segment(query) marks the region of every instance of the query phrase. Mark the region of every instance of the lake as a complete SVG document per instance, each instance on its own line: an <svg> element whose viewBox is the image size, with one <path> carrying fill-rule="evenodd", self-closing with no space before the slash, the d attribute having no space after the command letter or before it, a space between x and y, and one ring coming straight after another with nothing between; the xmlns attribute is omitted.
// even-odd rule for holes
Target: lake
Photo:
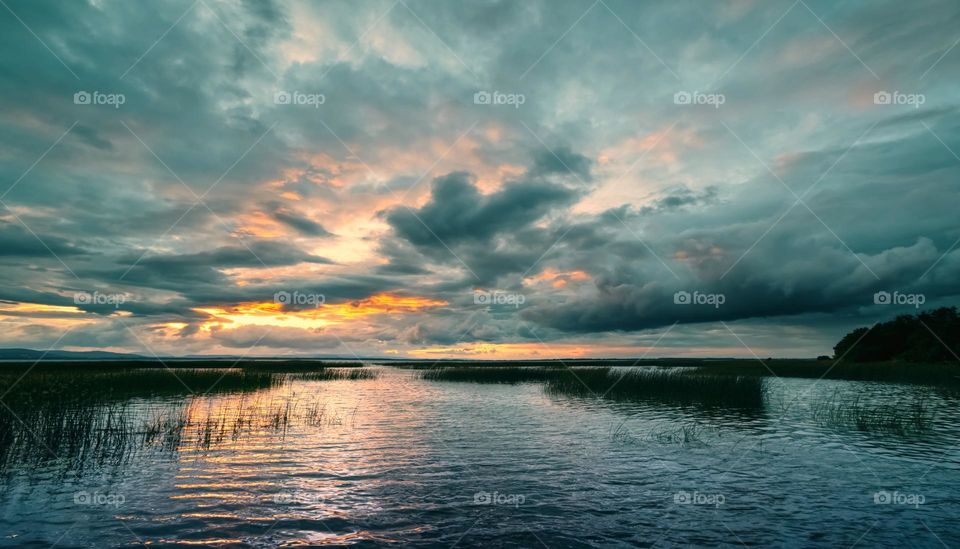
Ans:
<svg viewBox="0 0 960 549"><path fill-rule="evenodd" d="M747 407L600 398L545 390L542 383L499 384L423 380L419 371L375 365L376 379L330 380L294 379L278 385L233 392L125 398L84 411L96 429L70 431L58 423L39 435L20 430L6 437L6 461L0 481L0 545L14 547L259 547L333 545L495 546L556 547L789 546L793 547L952 546L960 544L960 402L957 394L925 386L830 380L765 378L762 403ZM922 421L890 420L891 413L909 417L916 402L923 402ZM15 451L16 445L40 444L52 446L34 457ZM3 422L19 422L9 408L1 412ZM53 440L70 435L71 443L53 448Z"/></svg>

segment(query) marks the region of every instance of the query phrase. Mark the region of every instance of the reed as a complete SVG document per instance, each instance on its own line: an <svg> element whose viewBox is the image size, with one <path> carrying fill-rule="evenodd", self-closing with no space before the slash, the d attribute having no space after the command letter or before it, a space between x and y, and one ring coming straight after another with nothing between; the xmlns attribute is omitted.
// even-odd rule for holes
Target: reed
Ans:
<svg viewBox="0 0 960 549"><path fill-rule="evenodd" d="M811 406L811 414L814 420L821 425L855 430L865 432L876 432L903 435L921 434L929 431L932 427L934 417L933 408L925 397L901 398L894 402L880 404L864 400L858 395L847 397L835 391L831 396L819 400Z"/></svg>
<svg viewBox="0 0 960 549"><path fill-rule="evenodd" d="M480 383L500 383L511 384L535 382L542 382L567 376L572 377L569 370L564 368L550 367L484 367L480 368L472 366L447 366L423 370L420 374L421 379L432 381L465 382Z"/></svg>
<svg viewBox="0 0 960 549"><path fill-rule="evenodd" d="M748 409L758 409L763 407L765 395L763 378L748 376L718 376L674 370L586 368L573 371L571 376L557 377L546 382L545 390L548 394L568 396L604 398L614 400L648 400L676 404L686 404L702 406L718 406Z"/></svg>
<svg viewBox="0 0 960 549"><path fill-rule="evenodd" d="M379 376L379 372L375 370L367 368L336 368L325 368L320 370L290 373L286 377L291 380L321 381L336 380L362 380L377 379Z"/></svg>
<svg viewBox="0 0 960 549"><path fill-rule="evenodd" d="M652 400L677 404L712 405L750 409L762 408L765 395L764 380L757 376L710 375L692 370L640 369L597 367L562 368L552 367L497 367L447 366L424 370L419 375L423 379L432 381L511 384L524 383L543 383L545 392L549 395L617 400Z"/></svg>
<svg viewBox="0 0 960 549"><path fill-rule="evenodd" d="M960 387L960 363L917 363L895 362L859 363L828 360L815 361L811 360L766 360L762 362L755 361L725 361L696 367L696 371L713 375L756 376L766 376L867 381L920 384L943 386Z"/></svg>
<svg viewBox="0 0 960 549"><path fill-rule="evenodd" d="M313 409L291 408L289 403L268 409L261 405L243 408L234 415L205 416L201 423L185 410L196 410L195 404L217 395L255 395L263 389L279 388L294 380L326 381L371 379L377 377L377 371L363 368L321 368L292 372L218 368L183 369L133 368L87 364L77 367L42 363L32 367L0 367L0 391L4 405L0 410L0 471L14 463L27 465L55 460L64 460L65 469L78 469L89 463L121 463L138 451L154 448L175 449L187 443L208 447L220 441L234 439L259 429L282 430L295 423L316 427L333 424L331 417L318 405ZM143 404L144 399L163 399L162 406L174 410L144 421L137 404Z"/></svg>

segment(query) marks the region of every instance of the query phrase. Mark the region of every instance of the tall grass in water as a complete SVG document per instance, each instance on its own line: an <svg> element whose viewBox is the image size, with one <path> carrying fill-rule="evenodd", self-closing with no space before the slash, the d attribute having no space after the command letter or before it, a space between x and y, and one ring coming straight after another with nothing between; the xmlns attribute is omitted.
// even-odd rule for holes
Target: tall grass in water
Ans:
<svg viewBox="0 0 960 549"><path fill-rule="evenodd" d="M349 421L353 421L356 409L348 417L337 411L328 411L325 403L301 401L293 395L280 398L268 398L256 396L249 400L244 396L237 405L209 407L195 401L186 407L175 411L156 414L142 424L138 433L141 445L167 450L208 450L215 446L240 440L248 436L269 433L279 435L281 441L290 428L303 427L321 428L345 425Z"/></svg>
<svg viewBox="0 0 960 549"><path fill-rule="evenodd" d="M652 400L678 404L711 405L749 409L762 408L765 394L763 378L754 376L716 376L680 370L642 369L616 369L604 367L563 368L551 367L491 367L450 366L425 370L420 373L421 378L427 380L511 384L529 382L544 383L545 392L552 395L583 397L601 397L613 400Z"/></svg>
<svg viewBox="0 0 960 549"><path fill-rule="evenodd" d="M19 368L23 369L40 368L49 370L72 371L124 370L169 369L238 369L281 372L312 371L327 368L357 368L369 365L361 361L339 361L304 359L273 359L251 358L234 359L202 358L191 359L169 358L164 360L143 358L134 360L65 361L55 360L45 360L35 366L35 361L17 361L0 363L0 370L7 371Z"/></svg>
<svg viewBox="0 0 960 549"><path fill-rule="evenodd" d="M542 382L565 376L570 376L569 369L553 367L511 367L491 366L485 367L463 366L446 366L444 367L426 369L420 372L421 379L432 381L468 382L479 383L499 383L512 384L530 382Z"/></svg>
<svg viewBox="0 0 960 549"><path fill-rule="evenodd" d="M379 372L365 368L324 368L319 370L299 372L294 372L285 374L287 379L294 380L317 381L342 380L360 380L375 379L379 377Z"/></svg>
<svg viewBox="0 0 960 549"><path fill-rule="evenodd" d="M181 440L183 430L191 427L190 421L184 424L176 413L145 427L133 411L132 401L139 398L164 398L170 400L162 405L179 410L206 395L251 393L264 389L276 388L292 380L355 380L376 377L376 373L366 369L324 368L292 373L221 368L163 370L155 368L143 369L118 368L114 365L39 365L34 368L0 366L0 393L6 406L0 408L0 471L14 464L36 464L59 458L69 462L67 468L77 468L80 464L121 462L142 446L166 441L166 448ZM330 417L307 410L264 410L261 406L256 412L270 415L270 424L288 426L292 413L297 421L317 426ZM212 433L228 423L232 432L255 421L249 414L234 420L222 419L221 424L212 421L204 428L212 434L203 436L213 442L219 438Z"/></svg>
<svg viewBox="0 0 960 549"><path fill-rule="evenodd" d="M0 394L6 394L3 400L12 406L27 405L59 404L67 402L90 403L124 400L135 397L175 396L213 393L248 392L277 387L291 380L309 380L313 381L373 379L379 375L376 371L364 368L317 368L298 370L283 369L269 370L230 368L185 368L162 369L152 368L118 368L110 366L66 368L40 365L31 369L0 367Z"/></svg>
<svg viewBox="0 0 960 549"><path fill-rule="evenodd" d="M763 378L748 376L714 376L681 371L595 368L572 370L570 376L560 376L546 381L545 390L548 394L583 397L601 397L613 400L650 400L676 404L731 407L747 409L763 408L765 393Z"/></svg>
<svg viewBox="0 0 960 549"><path fill-rule="evenodd" d="M626 422L621 422L612 433L611 437L614 442L634 445L655 442L661 444L674 444L686 447L707 445L704 441L704 435L709 428L696 423L685 423L678 425L662 427L656 430L652 431L641 437L633 434L626 428Z"/></svg>
<svg viewBox="0 0 960 549"><path fill-rule="evenodd" d="M846 398L837 391L831 396L816 402L811 406L811 414L815 421L822 425L856 430L866 432L878 432L904 435L925 433L932 427L934 416L933 408L924 397L908 399L904 398L892 403L880 404L869 402L856 395L851 398Z"/></svg>
<svg viewBox="0 0 960 549"><path fill-rule="evenodd" d="M767 376L864 381L923 384L956 388L960 387L960 366L955 363L915 363L895 362L861 363L827 360L814 361L808 360L777 359L760 362L754 360L722 361L699 365L694 369L698 372L715 375L735 375Z"/></svg>
<svg viewBox="0 0 960 549"><path fill-rule="evenodd" d="M123 400L135 397L170 396L193 394L252 391L279 386L283 381L282 377L270 372L250 371L235 369L212 370L174 369L169 371L160 369L97 369L81 368L77 370L56 369L40 366L25 372L0 370L0 394L7 393L3 400L12 406L78 403L85 404Z"/></svg>

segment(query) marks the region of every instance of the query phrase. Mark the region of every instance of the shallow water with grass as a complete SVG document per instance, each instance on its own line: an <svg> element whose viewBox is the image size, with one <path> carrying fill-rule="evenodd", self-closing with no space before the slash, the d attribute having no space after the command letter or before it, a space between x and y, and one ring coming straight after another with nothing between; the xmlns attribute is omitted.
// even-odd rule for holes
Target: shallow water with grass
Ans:
<svg viewBox="0 0 960 549"><path fill-rule="evenodd" d="M110 374L85 384L60 371L6 382L0 421L0 545L14 547L255 547L343 545L614 547L743 546L846 547L890 546L937 547L960 545L960 394L929 385L703 374L677 368L566 368L485 373L373 367L351 370L254 372L231 370L154 370L145 386L134 374Z"/></svg>

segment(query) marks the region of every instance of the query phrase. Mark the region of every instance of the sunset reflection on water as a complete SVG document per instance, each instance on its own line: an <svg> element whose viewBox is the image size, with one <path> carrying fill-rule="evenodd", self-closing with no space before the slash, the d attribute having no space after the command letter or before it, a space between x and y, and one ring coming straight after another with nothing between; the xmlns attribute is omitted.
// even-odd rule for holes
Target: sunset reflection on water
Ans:
<svg viewBox="0 0 960 549"><path fill-rule="evenodd" d="M776 521L801 530L816 522L833 535L822 546L864 534L850 525L876 511L870 498L878 477L893 479L924 471L915 489L934 502L960 486L957 417L948 400L928 394L940 411L932 434L903 439L817 425L802 405L781 418L778 403L812 390L811 399L841 390L881 402L929 389L829 381L781 380L761 410L745 415L651 402L615 402L546 394L538 383L494 384L425 381L413 370L379 366L377 379L318 381L295 380L276 387L243 392L133 400L123 410L129 424L176 426L172 447L154 441L126 452L122 460L65 472L59 459L13 470L3 479L2 545L52 544L69 527L69 545L252 547L311 545L379 545L393 542L421 546L538 545L561 546L643 544L658 536L675 545L698 535L736 536L757 544L774 544L781 532L756 526ZM923 509L924 522L952 541L952 510L932 505ZM677 506L675 496L683 491L725 495L724 507ZM122 496L122 505L79 505L76 496L81 493ZM825 508L799 504L829 490L838 498ZM679 427L696 425L696 440L684 442L672 435ZM789 508L767 504L770 497L797 499ZM897 528L922 535L912 522L892 519ZM882 526L865 539L882 540Z"/></svg>

